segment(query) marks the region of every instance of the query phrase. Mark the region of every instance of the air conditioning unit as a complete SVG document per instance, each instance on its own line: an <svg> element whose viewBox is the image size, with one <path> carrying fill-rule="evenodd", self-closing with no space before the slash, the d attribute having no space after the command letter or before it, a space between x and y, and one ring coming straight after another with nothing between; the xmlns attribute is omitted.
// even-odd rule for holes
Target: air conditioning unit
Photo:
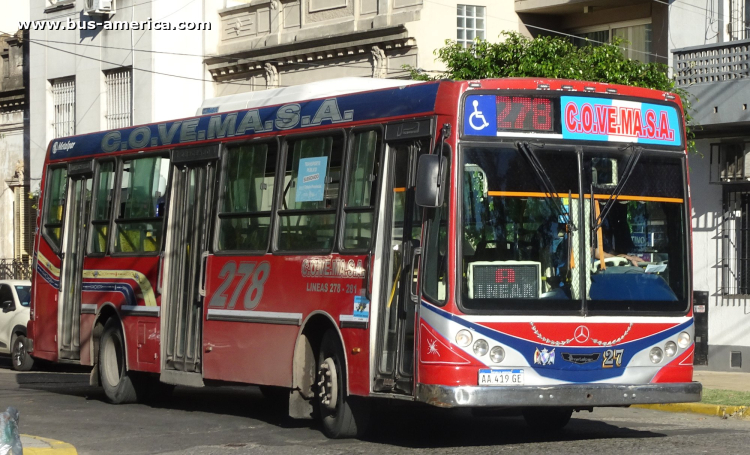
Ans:
<svg viewBox="0 0 750 455"><path fill-rule="evenodd" d="M84 14L91 15L111 15L115 13L115 0L84 0Z"/></svg>

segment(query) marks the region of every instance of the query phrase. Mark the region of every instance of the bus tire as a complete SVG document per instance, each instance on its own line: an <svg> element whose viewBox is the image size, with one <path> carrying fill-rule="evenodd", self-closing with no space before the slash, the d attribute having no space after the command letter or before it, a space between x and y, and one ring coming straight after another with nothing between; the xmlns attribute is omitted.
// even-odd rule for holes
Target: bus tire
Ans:
<svg viewBox="0 0 750 455"><path fill-rule="evenodd" d="M554 431L560 430L566 426L570 420L573 411L572 408L558 407L533 407L523 409L523 416L527 424L535 430Z"/></svg>
<svg viewBox="0 0 750 455"><path fill-rule="evenodd" d="M324 434L328 437L334 439L357 437L363 436L369 423L369 404L364 398L348 396L346 392L346 372L343 347L342 349L336 330L329 330L323 335L318 355L318 364L316 386L316 397L318 412L322 425Z"/></svg>
<svg viewBox="0 0 750 455"><path fill-rule="evenodd" d="M34 364L34 360L26 349L27 345L27 341L25 335L19 334L13 337L11 356L12 356L12 361L11 365L13 370L20 371L27 371L31 370Z"/></svg>
<svg viewBox="0 0 750 455"><path fill-rule="evenodd" d="M133 403L137 401L137 394L133 379L127 370L124 345L122 332L116 319L110 319L106 324L99 344L99 370L102 386L108 400L114 404Z"/></svg>

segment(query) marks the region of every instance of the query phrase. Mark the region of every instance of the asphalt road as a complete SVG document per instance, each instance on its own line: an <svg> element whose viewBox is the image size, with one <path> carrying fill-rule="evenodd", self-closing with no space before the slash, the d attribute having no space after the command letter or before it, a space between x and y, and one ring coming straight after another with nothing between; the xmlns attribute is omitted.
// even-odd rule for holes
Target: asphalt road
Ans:
<svg viewBox="0 0 750 455"><path fill-rule="evenodd" d="M476 455L516 451L528 453L747 453L750 446L750 421L686 414L677 414L640 409L595 409L593 413L577 413L563 432L544 434L529 429L520 417L474 417L466 412L454 412L424 407L402 407L378 413L376 430L365 440L327 440L311 421L295 421L284 417L281 409L265 398L253 387L225 387L200 389L178 388L171 400L151 405L111 405L105 402L103 392L88 385L88 377L84 370L54 366L51 371L37 371L18 374L10 370L8 359L0 359L0 409L12 404L21 412L20 429L22 433L65 441L75 446L79 454L321 454L443 454L464 453Z"/></svg>

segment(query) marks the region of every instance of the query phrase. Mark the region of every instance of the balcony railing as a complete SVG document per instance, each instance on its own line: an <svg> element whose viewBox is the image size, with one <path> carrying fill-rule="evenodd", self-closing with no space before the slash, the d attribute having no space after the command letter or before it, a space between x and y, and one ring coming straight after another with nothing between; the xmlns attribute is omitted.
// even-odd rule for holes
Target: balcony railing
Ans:
<svg viewBox="0 0 750 455"><path fill-rule="evenodd" d="M685 87L696 84L730 81L750 76L750 39L740 40L673 50L673 69L677 87Z"/></svg>
<svg viewBox="0 0 750 455"><path fill-rule="evenodd" d="M31 273L31 266L28 260L12 259L0 259L0 279L30 279Z"/></svg>

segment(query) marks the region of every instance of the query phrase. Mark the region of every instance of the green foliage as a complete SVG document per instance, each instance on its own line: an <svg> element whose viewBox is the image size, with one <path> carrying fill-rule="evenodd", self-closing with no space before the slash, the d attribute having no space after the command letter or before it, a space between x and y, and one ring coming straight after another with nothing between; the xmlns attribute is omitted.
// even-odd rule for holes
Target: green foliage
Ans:
<svg viewBox="0 0 750 455"><path fill-rule="evenodd" d="M425 81L439 79L463 80L492 78L525 77L556 78L609 83L648 88L674 93L681 98L685 118L688 125L686 129L689 149L695 150L694 133L691 127L690 100L686 91L675 87L674 80L669 77L667 65L657 63L645 63L627 58L620 47L624 42L617 38L611 43L578 47L565 37L543 36L531 39L515 32L503 32L504 41L496 43L477 40L471 48L465 48L457 42L447 40L445 46L434 52L447 69L444 73L431 77L408 65L403 67L410 72L412 79Z"/></svg>

